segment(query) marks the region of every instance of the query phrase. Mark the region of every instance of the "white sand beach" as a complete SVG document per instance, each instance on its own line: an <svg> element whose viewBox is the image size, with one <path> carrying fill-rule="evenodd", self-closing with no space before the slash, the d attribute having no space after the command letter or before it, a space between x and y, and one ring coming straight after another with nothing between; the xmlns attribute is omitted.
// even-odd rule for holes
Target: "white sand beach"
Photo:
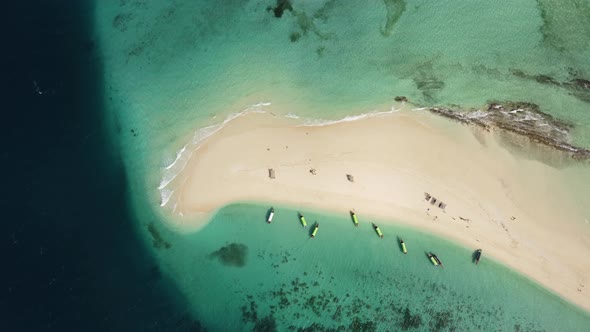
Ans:
<svg viewBox="0 0 590 332"><path fill-rule="evenodd" d="M580 206L579 192L570 188L566 169L559 169L509 151L501 141L500 134L458 124L425 112L402 111L397 113L323 126L303 126L298 120L275 117L269 114L252 114L235 119L205 141L199 150L195 152L183 173L174 197L177 209L184 217L171 218L172 227L191 232L203 226L211 212L231 202L250 201L289 205L301 210L317 209L346 215L353 208L365 223L372 218L405 224L439 235L473 249L483 248L484 257L491 257L524 274L577 305L590 311L590 260L585 257L590 253L590 226L586 221L589 208ZM437 199L437 204L431 205L425 198L425 192ZM274 179L269 178L267 171L272 168L276 174ZM444 210L437 206L440 200L447 205ZM346 174L354 176L354 182L348 181Z"/></svg>

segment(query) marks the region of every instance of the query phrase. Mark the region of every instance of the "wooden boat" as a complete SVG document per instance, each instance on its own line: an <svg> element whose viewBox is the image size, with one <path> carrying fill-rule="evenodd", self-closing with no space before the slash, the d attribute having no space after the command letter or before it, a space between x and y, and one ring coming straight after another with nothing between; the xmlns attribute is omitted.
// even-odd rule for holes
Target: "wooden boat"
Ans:
<svg viewBox="0 0 590 332"><path fill-rule="evenodd" d="M319 223L315 223L317 224L314 227L314 229L312 233L311 234L311 238L315 238L316 235L318 231L319 227Z"/></svg>
<svg viewBox="0 0 590 332"><path fill-rule="evenodd" d="M441 261L435 254L431 253L432 256L436 261L440 267L444 267L442 262Z"/></svg>
<svg viewBox="0 0 590 332"><path fill-rule="evenodd" d="M435 259L433 254L431 253L427 253L427 255L430 260L434 266L438 266L438 261Z"/></svg>
<svg viewBox="0 0 590 332"><path fill-rule="evenodd" d="M267 219L267 223L269 224L271 223L274 216L274 209L272 206L269 211Z"/></svg>
<svg viewBox="0 0 590 332"><path fill-rule="evenodd" d="M400 245L403 253L406 254L407 254L407 249L405 244L403 240L403 239L400 238Z"/></svg>
<svg viewBox="0 0 590 332"><path fill-rule="evenodd" d="M382 232L378 226L374 224L373 223L373 227L376 232L380 238L383 238L384 237Z"/></svg>
<svg viewBox="0 0 590 332"><path fill-rule="evenodd" d="M477 249L474 255L475 264L477 265L479 262L481 257L482 251L482 249Z"/></svg>
<svg viewBox="0 0 590 332"><path fill-rule="evenodd" d="M298 213L299 218L301 223L303 226L303 227L307 227L307 223L304 216L300 213Z"/></svg>
<svg viewBox="0 0 590 332"><path fill-rule="evenodd" d="M359 224L358 219L355 213L351 209L350 213L352 220L354 224L354 225L358 227Z"/></svg>

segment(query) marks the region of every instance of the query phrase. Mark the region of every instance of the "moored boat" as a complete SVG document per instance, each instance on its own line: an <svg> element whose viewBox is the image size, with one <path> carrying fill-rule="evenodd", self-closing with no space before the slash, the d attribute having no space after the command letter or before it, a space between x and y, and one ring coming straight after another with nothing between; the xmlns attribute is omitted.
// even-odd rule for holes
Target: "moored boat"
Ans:
<svg viewBox="0 0 590 332"><path fill-rule="evenodd" d="M353 221L354 225L358 227L359 224L358 219L355 213L351 209L350 214Z"/></svg>
<svg viewBox="0 0 590 332"><path fill-rule="evenodd" d="M442 262L441 261L436 255L431 253L433 257L436 261L440 267L444 267Z"/></svg>
<svg viewBox="0 0 590 332"><path fill-rule="evenodd" d="M407 254L407 250L405 242L404 243L403 239L398 240L400 241L400 245L403 253L406 254Z"/></svg>
<svg viewBox="0 0 590 332"><path fill-rule="evenodd" d="M477 265L479 262L481 257L482 251L482 249L477 249L474 255L475 264Z"/></svg>
<svg viewBox="0 0 590 332"><path fill-rule="evenodd" d="M271 223L274 216L274 209L272 206L269 211L267 219L267 223Z"/></svg>
<svg viewBox="0 0 590 332"><path fill-rule="evenodd" d="M316 235L318 231L319 227L319 223L316 223L314 227L314 229L312 233L311 234L311 238L315 238Z"/></svg>
<svg viewBox="0 0 590 332"><path fill-rule="evenodd" d="M300 213L298 213L299 218L301 223L303 226L303 227L307 227L307 223L304 216Z"/></svg>
<svg viewBox="0 0 590 332"><path fill-rule="evenodd" d="M382 232L378 226L373 223L373 227L376 232L380 238L383 238L384 237Z"/></svg>
<svg viewBox="0 0 590 332"><path fill-rule="evenodd" d="M438 266L438 262L435 258L435 256L431 253L427 253L427 255L430 260L434 266Z"/></svg>

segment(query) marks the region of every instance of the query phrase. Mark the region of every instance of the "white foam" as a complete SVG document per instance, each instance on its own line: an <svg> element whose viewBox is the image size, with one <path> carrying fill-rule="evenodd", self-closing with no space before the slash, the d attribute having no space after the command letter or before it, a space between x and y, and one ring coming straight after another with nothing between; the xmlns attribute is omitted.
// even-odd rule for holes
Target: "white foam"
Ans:
<svg viewBox="0 0 590 332"><path fill-rule="evenodd" d="M467 113L465 116L470 119L477 119L486 117L491 113L480 110L478 110L476 111Z"/></svg>
<svg viewBox="0 0 590 332"><path fill-rule="evenodd" d="M185 168L194 152L199 149L203 141L224 127L229 122L239 117L252 113L265 113L263 108L271 105L271 102L261 102L250 106L241 112L231 114L222 122L218 124L212 125L196 130L190 142L177 151L175 160L167 166L163 167L162 169L161 179L158 188L160 190L161 202L162 207L168 203L173 192L166 188Z"/></svg>
<svg viewBox="0 0 590 332"><path fill-rule="evenodd" d="M374 112L365 113L357 115L347 116L341 119L336 120L332 120L316 119L307 121L303 124L298 126L326 126L346 122L350 122L360 120L365 118L369 118L382 116L389 115L400 111L392 107L390 111Z"/></svg>
<svg viewBox="0 0 590 332"><path fill-rule="evenodd" d="M184 145L182 149L178 151L177 151L176 155L176 159L169 165L165 167L165 169L169 169L173 167L176 163L182 156L183 153L186 149L187 145Z"/></svg>
<svg viewBox="0 0 590 332"><path fill-rule="evenodd" d="M161 208L162 207L166 205L170 199L174 191L166 188L164 188L160 190L161 201L160 204Z"/></svg>

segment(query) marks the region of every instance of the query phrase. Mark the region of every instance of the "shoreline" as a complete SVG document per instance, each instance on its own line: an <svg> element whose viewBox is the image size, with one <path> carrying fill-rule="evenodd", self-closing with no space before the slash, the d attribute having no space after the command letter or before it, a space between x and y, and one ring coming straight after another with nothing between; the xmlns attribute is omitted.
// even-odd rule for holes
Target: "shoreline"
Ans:
<svg viewBox="0 0 590 332"><path fill-rule="evenodd" d="M175 183L177 212L183 215L170 218L169 225L183 231L194 231L203 226L214 211L232 202L243 201L266 202L339 213L354 209L363 217L371 217L429 232L470 248L483 248L484 254L530 278L567 300L590 312L590 293L584 290L590 270L590 263L581 265L571 253L590 252L590 231L583 223L585 211L571 203L572 192L563 185L561 170L511 154L498 141L493 132L462 125L429 113L401 111L391 114L320 126L306 126L293 119L278 118L267 114L250 114L234 119L206 140L188 162L179 183ZM445 211L425 201L425 192L447 204ZM275 180L268 177L269 167L276 171ZM354 182L347 181L345 174L354 175ZM554 220L570 220L558 224Z"/></svg>

